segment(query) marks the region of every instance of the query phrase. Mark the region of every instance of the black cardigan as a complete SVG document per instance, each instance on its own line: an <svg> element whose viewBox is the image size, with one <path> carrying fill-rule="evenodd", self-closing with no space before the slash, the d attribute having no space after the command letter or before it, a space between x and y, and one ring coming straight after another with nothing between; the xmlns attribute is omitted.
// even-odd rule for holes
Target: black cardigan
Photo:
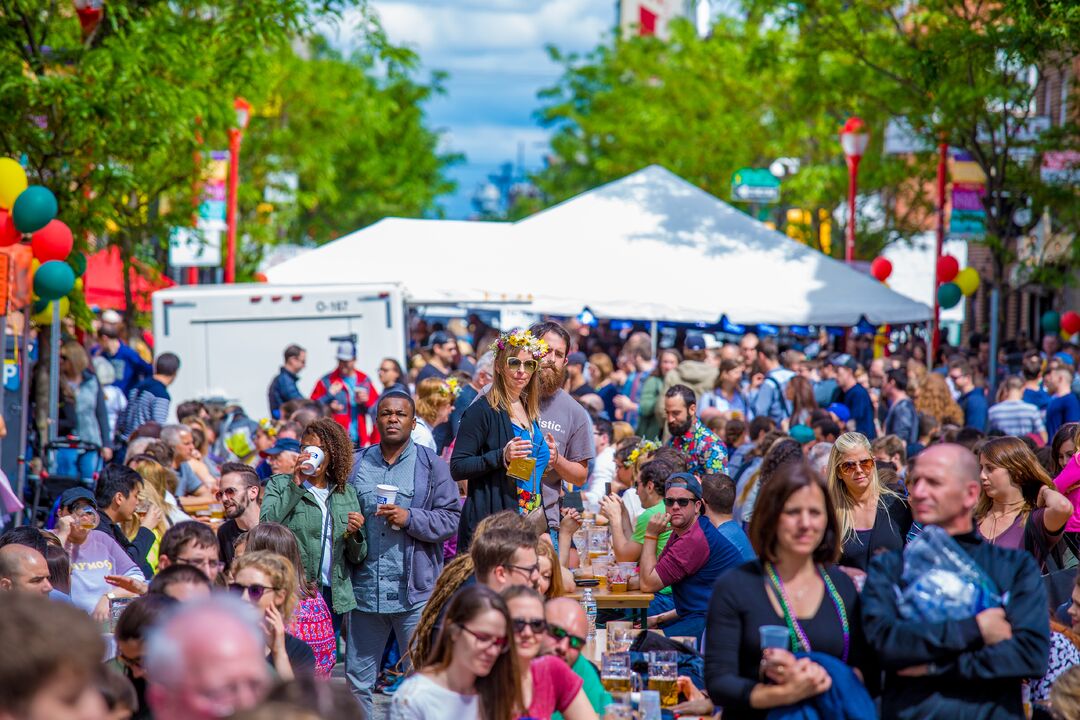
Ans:
<svg viewBox="0 0 1080 720"><path fill-rule="evenodd" d="M480 397L467 408L462 416L450 464L451 475L455 481L468 481L467 498L462 509L458 532L457 551L462 554L468 550L475 529L480 520L499 511L518 508L516 483L507 477L503 457L503 449L514 437L509 414L503 410L492 408L486 397Z"/></svg>
<svg viewBox="0 0 1080 720"><path fill-rule="evenodd" d="M903 497L892 495L883 495L878 504L874 524L865 547L855 535L843 542L841 557L838 565L855 568L866 572L870 561L877 554L892 550L901 550L906 544L907 536L914 521L908 503Z"/></svg>

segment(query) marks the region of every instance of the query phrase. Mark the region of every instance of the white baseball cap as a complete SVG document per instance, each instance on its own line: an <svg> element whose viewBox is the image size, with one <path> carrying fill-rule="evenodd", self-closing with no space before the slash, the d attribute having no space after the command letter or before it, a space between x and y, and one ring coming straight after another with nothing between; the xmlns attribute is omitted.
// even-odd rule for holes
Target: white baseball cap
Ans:
<svg viewBox="0 0 1080 720"><path fill-rule="evenodd" d="M118 324L122 322L122 316L116 311L112 309L106 309L101 316L101 322L108 324Z"/></svg>
<svg viewBox="0 0 1080 720"><path fill-rule="evenodd" d="M356 349L354 344L348 341L337 344L336 359L340 361L356 360Z"/></svg>

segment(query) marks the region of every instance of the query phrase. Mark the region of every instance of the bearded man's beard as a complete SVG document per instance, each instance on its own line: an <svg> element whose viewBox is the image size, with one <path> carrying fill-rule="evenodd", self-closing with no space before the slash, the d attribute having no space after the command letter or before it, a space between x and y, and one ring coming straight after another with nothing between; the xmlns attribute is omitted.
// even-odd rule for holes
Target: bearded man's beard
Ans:
<svg viewBox="0 0 1080 720"><path fill-rule="evenodd" d="M552 367L545 367L540 370L539 383L539 394L542 399L546 399L554 395L557 391L563 387L566 374L565 368L559 369Z"/></svg>

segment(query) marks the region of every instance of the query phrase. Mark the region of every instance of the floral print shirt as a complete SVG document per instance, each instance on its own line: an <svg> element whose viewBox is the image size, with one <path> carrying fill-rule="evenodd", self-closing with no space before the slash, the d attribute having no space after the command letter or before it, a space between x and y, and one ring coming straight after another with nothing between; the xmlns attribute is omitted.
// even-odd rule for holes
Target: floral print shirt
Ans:
<svg viewBox="0 0 1080 720"><path fill-rule="evenodd" d="M671 438L670 445L680 452L686 457L688 465L687 471L695 475L722 473L727 473L727 452L720 438L699 421L695 419L694 423L684 435Z"/></svg>

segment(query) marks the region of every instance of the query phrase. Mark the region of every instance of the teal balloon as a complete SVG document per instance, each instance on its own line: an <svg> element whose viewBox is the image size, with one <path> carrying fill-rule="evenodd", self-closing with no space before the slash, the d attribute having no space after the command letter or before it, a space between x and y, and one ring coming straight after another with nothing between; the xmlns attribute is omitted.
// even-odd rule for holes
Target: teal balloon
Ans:
<svg viewBox="0 0 1080 720"><path fill-rule="evenodd" d="M24 190L17 198L12 209L12 216L17 230L25 234L32 233L44 227L57 216L58 208L56 199L53 193L45 187L38 185L33 185Z"/></svg>
<svg viewBox="0 0 1080 720"><path fill-rule="evenodd" d="M962 297L962 290L953 282L944 283L938 287L937 294L938 302L941 308L946 309L952 308L958 304Z"/></svg>
<svg viewBox="0 0 1080 720"><path fill-rule="evenodd" d="M87 267L87 258L82 252L74 251L67 257L67 262L71 265L76 277L82 277L86 271Z"/></svg>
<svg viewBox="0 0 1080 720"><path fill-rule="evenodd" d="M43 300L49 301L56 300L68 294L73 289L75 282L75 274L70 265L63 261L53 260L43 264L38 268L33 277L33 288L36 295Z"/></svg>
<svg viewBox="0 0 1080 720"><path fill-rule="evenodd" d="M48 306L50 301L40 298L33 301L32 306L31 314L36 315L44 311Z"/></svg>
<svg viewBox="0 0 1080 720"><path fill-rule="evenodd" d="M1061 315L1056 311L1051 310L1045 312L1041 317L1040 323L1043 331L1049 334L1055 334L1060 331Z"/></svg>

